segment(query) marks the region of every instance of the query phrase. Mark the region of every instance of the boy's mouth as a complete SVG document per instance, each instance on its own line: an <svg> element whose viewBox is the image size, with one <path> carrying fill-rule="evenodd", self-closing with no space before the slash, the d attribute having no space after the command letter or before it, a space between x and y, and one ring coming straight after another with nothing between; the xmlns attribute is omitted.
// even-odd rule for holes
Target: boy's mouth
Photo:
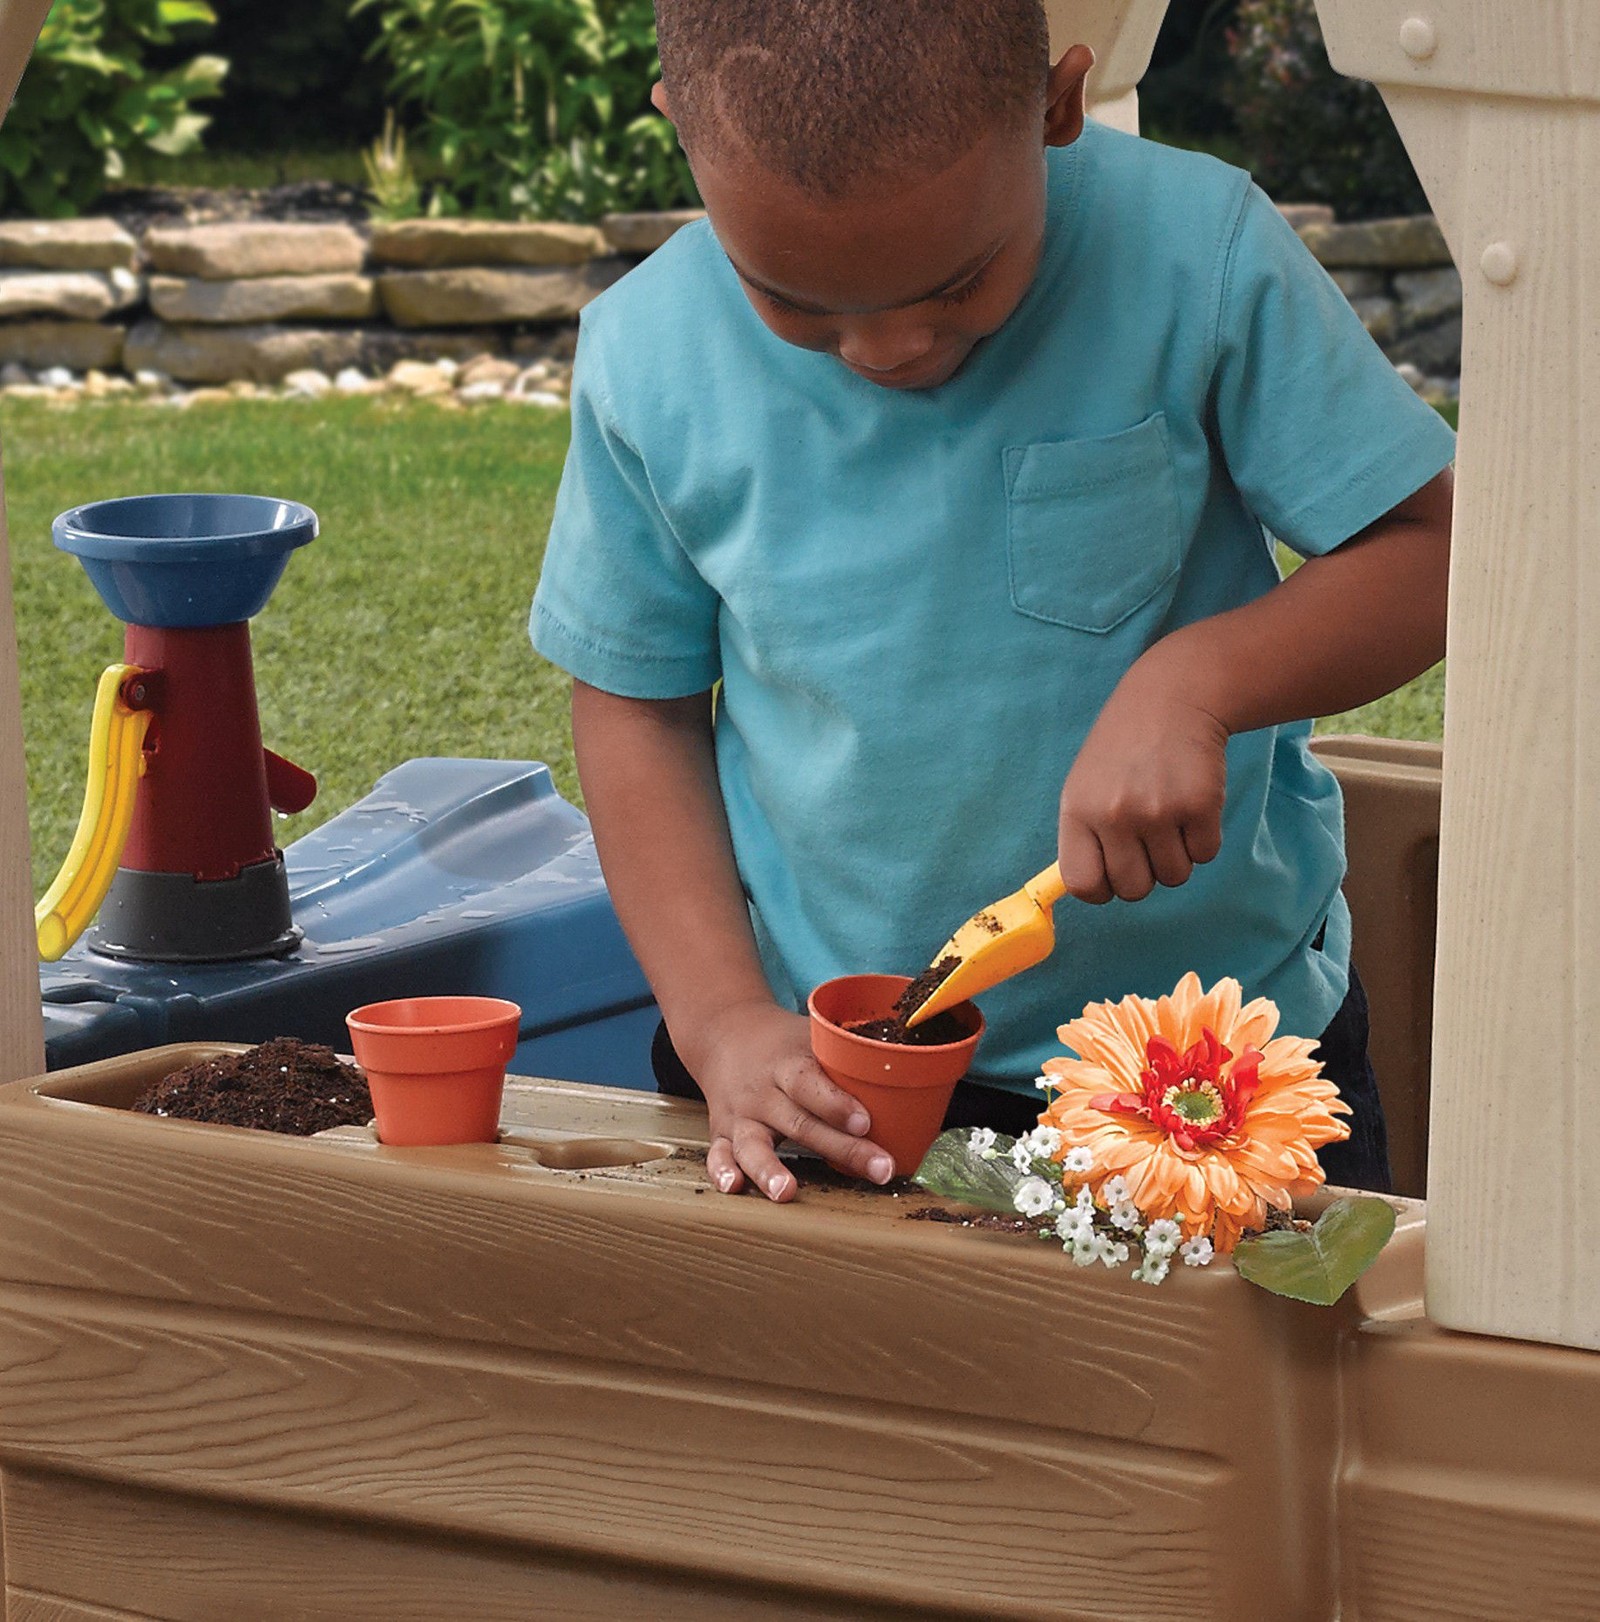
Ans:
<svg viewBox="0 0 1600 1622"><path fill-rule="evenodd" d="M921 357L915 361L889 370L875 370L858 366L840 357L841 363L858 376L881 387L900 390L913 390L937 387L950 379L964 363L971 351L971 346L965 346L935 357Z"/></svg>

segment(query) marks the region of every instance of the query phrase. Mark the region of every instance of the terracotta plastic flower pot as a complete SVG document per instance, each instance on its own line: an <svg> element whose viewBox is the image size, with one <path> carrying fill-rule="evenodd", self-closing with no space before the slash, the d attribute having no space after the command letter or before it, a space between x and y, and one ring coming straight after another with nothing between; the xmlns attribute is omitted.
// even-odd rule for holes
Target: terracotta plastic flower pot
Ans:
<svg viewBox="0 0 1600 1622"><path fill-rule="evenodd" d="M836 978L817 987L809 999L812 1050L820 1066L836 1083L859 1100L871 1115L870 1137L893 1157L897 1176L914 1174L940 1129L955 1085L966 1073L984 1029L984 1019L972 1001L961 1003L949 1011L969 1032L961 1041L927 1046L888 1043L855 1034L849 1027L892 1016L896 1000L911 982L909 977L866 974Z"/></svg>
<svg viewBox="0 0 1600 1622"><path fill-rule="evenodd" d="M410 998L365 1005L346 1016L354 1053L365 1072L371 1092L379 1141L388 1145L417 1146L496 1141L505 1070L516 1048L521 1010L515 1003L487 997L440 996Z"/></svg>

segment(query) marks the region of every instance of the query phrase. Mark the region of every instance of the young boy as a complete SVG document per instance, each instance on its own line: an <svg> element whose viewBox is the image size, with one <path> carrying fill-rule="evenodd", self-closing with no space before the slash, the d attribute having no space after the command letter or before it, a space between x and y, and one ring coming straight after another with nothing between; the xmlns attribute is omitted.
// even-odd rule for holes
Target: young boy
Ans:
<svg viewBox="0 0 1600 1622"><path fill-rule="evenodd" d="M1084 123L1085 46L1051 63L1039 0L658 0L663 112L674 119L709 212L586 310L573 399L572 443L531 625L536 648L573 674L578 766L609 888L671 1032L656 1054L663 1086L707 1099L715 1186L792 1199L796 1180L775 1149L784 1137L878 1183L891 1174L866 1112L811 1062L802 1001L821 979L862 969L917 973L957 923L1058 856L1067 885L1053 958L985 996L989 1030L951 1124L1031 1125L1057 1026L1092 1000L1168 991L1189 968L1277 1000L1286 1032L1320 1036L1325 1067L1355 1109L1351 1142L1324 1152L1331 1180L1385 1186L1383 1124L1367 1060L1365 1002L1349 964L1340 795L1308 750L1309 718L1374 699L1442 655L1453 436L1399 379L1273 207L1237 170ZM1309 560L1281 585L1265 529Z"/></svg>

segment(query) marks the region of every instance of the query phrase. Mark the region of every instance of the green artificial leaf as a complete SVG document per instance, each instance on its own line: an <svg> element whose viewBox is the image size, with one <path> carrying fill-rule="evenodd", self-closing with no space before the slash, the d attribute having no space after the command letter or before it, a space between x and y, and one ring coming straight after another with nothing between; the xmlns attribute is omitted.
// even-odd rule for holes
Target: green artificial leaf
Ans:
<svg viewBox="0 0 1600 1622"><path fill-rule="evenodd" d="M985 1159L971 1150L969 1129L944 1131L931 1146L912 1181L924 1189L983 1209L1015 1214L1014 1195L1024 1176L1008 1156L1015 1139L997 1135L994 1159Z"/></svg>
<svg viewBox="0 0 1600 1622"><path fill-rule="evenodd" d="M1317 1305L1333 1305L1375 1260L1394 1231L1397 1216L1391 1204L1377 1197L1341 1198L1326 1209L1309 1232L1278 1230L1240 1241L1232 1256L1239 1276L1272 1293Z"/></svg>

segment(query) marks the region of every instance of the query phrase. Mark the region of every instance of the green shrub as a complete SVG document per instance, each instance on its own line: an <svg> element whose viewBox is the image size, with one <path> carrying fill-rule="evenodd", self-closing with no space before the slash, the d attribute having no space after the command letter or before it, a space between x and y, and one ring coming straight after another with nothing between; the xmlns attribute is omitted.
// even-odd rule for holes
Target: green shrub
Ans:
<svg viewBox="0 0 1600 1622"><path fill-rule="evenodd" d="M659 72L651 0L355 0L354 12L377 11L380 49L390 63L390 91L412 115L414 140L435 180L430 211L514 218L592 219L607 211L679 205L694 200L693 184L670 127L649 106L649 91Z"/></svg>
<svg viewBox="0 0 1600 1622"><path fill-rule="evenodd" d="M217 94L228 65L219 57L201 54L160 69L150 65L153 56L216 21L205 0L55 0L12 108L0 130L0 211L41 216L71 215L94 203L109 182L121 178L124 152L139 146L170 156L196 148L208 119L192 109L193 102Z"/></svg>
<svg viewBox="0 0 1600 1622"><path fill-rule="evenodd" d="M1280 200L1325 202L1344 217L1368 217L1425 210L1425 197L1379 93L1370 85L1340 76L1329 63L1312 0L1239 0L1229 41L1232 60L1229 97L1252 171L1265 189Z"/></svg>

